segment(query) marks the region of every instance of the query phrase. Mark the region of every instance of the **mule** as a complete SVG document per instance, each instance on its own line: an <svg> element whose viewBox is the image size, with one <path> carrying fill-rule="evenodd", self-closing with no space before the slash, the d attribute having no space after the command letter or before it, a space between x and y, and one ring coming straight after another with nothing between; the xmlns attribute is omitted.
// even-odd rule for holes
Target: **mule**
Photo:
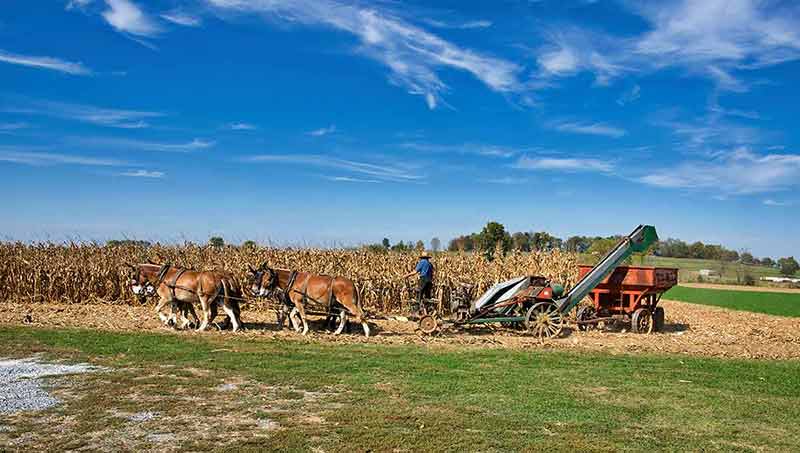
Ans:
<svg viewBox="0 0 800 453"><path fill-rule="evenodd" d="M184 326L188 324L188 313L191 312L197 320L193 305L199 302L203 316L198 327L200 331L206 330L216 315L216 305L222 308L232 323L233 331L237 331L241 326L240 311L238 302L242 295L236 280L229 274L219 271L196 271L177 268L168 264L162 265L149 263L132 266L136 273L130 282L131 288L135 293L140 294L152 288L159 297L155 312L163 322L167 322L174 315L177 324L176 311L180 311ZM171 304L171 315L165 315L161 310L169 303Z"/></svg>
<svg viewBox="0 0 800 453"><path fill-rule="evenodd" d="M293 318L294 312L299 315L302 326L302 334L306 335L308 331L305 305L309 299L326 306L329 313L339 306L343 307L356 322L362 325L365 336L370 337L370 329L365 317L360 301L360 295L355 285L351 280L341 277L333 277L283 269L272 269L264 262L257 270L248 265L249 270L252 275L251 293L256 296L269 297L279 293L284 301L288 300L294 307L289 317L290 321L295 324L295 329L299 330L298 325ZM344 321L336 331L337 335L343 330Z"/></svg>

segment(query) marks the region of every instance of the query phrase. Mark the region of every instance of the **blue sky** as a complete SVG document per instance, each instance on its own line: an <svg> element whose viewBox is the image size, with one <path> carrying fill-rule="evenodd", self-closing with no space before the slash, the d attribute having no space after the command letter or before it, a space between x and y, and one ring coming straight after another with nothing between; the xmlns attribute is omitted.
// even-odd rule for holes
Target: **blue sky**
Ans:
<svg viewBox="0 0 800 453"><path fill-rule="evenodd" d="M231 240L320 245L442 238L477 230L490 219L502 222L512 231L546 230L557 235L626 233L639 223L655 223L661 236L706 241L769 256L800 255L800 160L799 141L800 7L792 2L729 0L638 2L619 1L369 2L246 0L134 1L130 0L10 1L0 5L0 172L7 196L0 208L0 228L5 239L36 240L139 238L165 241L200 240L217 233Z"/></svg>

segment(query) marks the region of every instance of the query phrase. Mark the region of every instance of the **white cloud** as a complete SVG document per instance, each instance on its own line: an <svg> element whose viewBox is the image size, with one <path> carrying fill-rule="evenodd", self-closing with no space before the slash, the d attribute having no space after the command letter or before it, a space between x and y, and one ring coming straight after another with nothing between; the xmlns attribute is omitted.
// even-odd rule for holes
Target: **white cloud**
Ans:
<svg viewBox="0 0 800 453"><path fill-rule="evenodd" d="M89 157L85 156L45 152L36 152L21 150L14 148L6 148L0 147L0 161L36 166L42 166L62 164L67 164L87 166L117 166L130 165L126 162L112 159Z"/></svg>
<svg viewBox="0 0 800 453"><path fill-rule="evenodd" d="M242 130L254 130L258 128L255 125L247 123L241 122L237 122L239 123L233 123L230 125L230 129L235 131Z"/></svg>
<svg viewBox="0 0 800 453"><path fill-rule="evenodd" d="M639 178L640 182L658 187L702 190L716 192L723 194L746 194L770 192L784 189L800 185L800 155L786 154L774 154L758 155L744 146L731 152L718 154L716 157L701 161L688 161L671 168L667 168Z"/></svg>
<svg viewBox="0 0 800 453"><path fill-rule="evenodd" d="M355 173L386 181L405 182L411 182L421 180L422 176L416 175L401 167L388 165L380 165L336 158L325 155L289 155L269 154L252 156L244 159L247 162L272 162L305 165L349 171Z"/></svg>
<svg viewBox="0 0 800 453"><path fill-rule="evenodd" d="M163 13L159 16L163 19L178 25L190 27L198 27L202 25L202 22L200 18L179 10L175 10L169 12Z"/></svg>
<svg viewBox="0 0 800 453"><path fill-rule="evenodd" d="M637 101L641 96L641 88L637 83L629 90L623 93L616 101L618 105L623 106Z"/></svg>
<svg viewBox="0 0 800 453"><path fill-rule="evenodd" d="M506 147L493 145L466 143L455 145L448 145L414 142L406 142L399 145L404 148L424 152L442 153L465 154L470 154L489 157L495 157L506 158L514 156L519 151Z"/></svg>
<svg viewBox="0 0 800 453"><path fill-rule="evenodd" d="M611 162L597 159L587 158L575 158L569 157L565 158L547 157L533 157L523 156L515 164L515 168L538 170L551 170L571 172L595 172L608 173L614 170L614 166Z"/></svg>
<svg viewBox="0 0 800 453"><path fill-rule="evenodd" d="M2 111L12 113L38 115L47 116L89 123L102 126L129 129L149 128L149 124L144 120L163 116L165 114L158 112L103 108L93 106L49 101L25 101L23 106L2 107Z"/></svg>
<svg viewBox="0 0 800 453"><path fill-rule="evenodd" d="M96 137L94 138L81 138L74 141L83 145L130 149L136 151L136 150L166 152L191 152L206 149L214 146L216 142L194 138L191 142L179 143L166 143L116 138Z"/></svg>
<svg viewBox="0 0 800 453"><path fill-rule="evenodd" d="M160 26L135 3L129 0L105 0L108 7L102 14L103 18L114 28L120 32L127 33L141 37L153 37L161 32Z"/></svg>
<svg viewBox="0 0 800 453"><path fill-rule="evenodd" d="M338 176L334 177L327 177L328 180L336 182L342 182L363 183L381 183L382 181L374 179L366 179L356 178L344 176Z"/></svg>
<svg viewBox="0 0 800 453"><path fill-rule="evenodd" d="M89 75L93 72L81 63L65 61L57 58L40 56L30 56L10 53L0 49L0 62L19 65L36 68L52 70L73 75Z"/></svg>
<svg viewBox="0 0 800 453"><path fill-rule="evenodd" d="M486 179L482 181L491 184L508 185L519 185L528 183L528 178L520 178L507 176L500 178Z"/></svg>
<svg viewBox="0 0 800 453"><path fill-rule="evenodd" d="M645 32L633 36L619 37L578 28L562 28L555 32L546 32L545 37L549 44L539 50L537 59L544 77L563 77L586 71L594 73L599 84L603 84L620 75L637 71L655 71L669 67L683 67L688 73L710 78L719 89L740 92L748 90L747 83L742 78L746 70L800 59L800 10L797 3L787 2L783 4L758 0L676 0L660 2L628 2L633 12L642 17L649 26Z"/></svg>
<svg viewBox="0 0 800 453"><path fill-rule="evenodd" d="M408 22L393 14L370 6L343 4L330 0L308 0L300 2L285 0L206 0L213 6L224 12L257 13L296 24L328 27L348 32L357 37L360 43L355 52L382 63L390 70L389 80L412 94L421 95L431 109L436 108L442 101L442 95L450 88L440 78L438 72L441 68L459 69L471 74L491 89L500 92L510 92L520 89L520 81L516 78L521 68L512 62L482 54L473 50L460 47Z"/></svg>
<svg viewBox="0 0 800 453"><path fill-rule="evenodd" d="M66 8L67 10L78 9L82 9L88 6L94 0L71 0L67 3Z"/></svg>
<svg viewBox="0 0 800 453"><path fill-rule="evenodd" d="M554 121L546 124L547 127L562 132L590 135L604 136L614 138L620 138L626 135L626 131L623 129L602 123L585 123L570 121Z"/></svg>
<svg viewBox="0 0 800 453"><path fill-rule="evenodd" d="M540 75L546 78L570 76L586 70L595 74L595 83L599 85L608 85L611 80L624 73L633 71L622 56L607 50L620 48L625 46L623 41L612 37L575 28L567 28L562 30L546 33L547 44L540 49L537 58L537 62L542 71Z"/></svg>
<svg viewBox="0 0 800 453"><path fill-rule="evenodd" d="M165 175L165 173L160 171L153 171L143 170L132 170L120 173L120 176L132 177L149 178L163 178Z"/></svg>
<svg viewBox="0 0 800 453"><path fill-rule="evenodd" d="M334 125L330 125L330 126L310 131L306 134L317 137L327 135L335 132L336 130L336 126Z"/></svg>
<svg viewBox="0 0 800 453"><path fill-rule="evenodd" d="M488 28L492 26L494 22L487 20L476 20L457 23L453 23L431 19L424 19L423 21L427 24L437 28L452 29L477 29Z"/></svg>
<svg viewBox="0 0 800 453"><path fill-rule="evenodd" d="M764 205L769 206L773 206L777 207L788 206L792 204L791 202L782 201L778 201L771 199L765 199L763 202Z"/></svg>

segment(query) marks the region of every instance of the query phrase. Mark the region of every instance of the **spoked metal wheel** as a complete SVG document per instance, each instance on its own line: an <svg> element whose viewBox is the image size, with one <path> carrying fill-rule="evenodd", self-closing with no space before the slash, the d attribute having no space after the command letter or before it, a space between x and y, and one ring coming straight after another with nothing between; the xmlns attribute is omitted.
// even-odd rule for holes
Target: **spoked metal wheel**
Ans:
<svg viewBox="0 0 800 453"><path fill-rule="evenodd" d="M336 318L337 326L334 332L335 335L338 335L342 333L346 327L348 322L348 313L346 309L341 309L338 314Z"/></svg>
<svg viewBox="0 0 800 453"><path fill-rule="evenodd" d="M631 323L631 330L635 333L641 333L648 334L652 332L653 328L653 322L651 313L649 309L645 308L640 308L635 310L632 316Z"/></svg>
<svg viewBox="0 0 800 453"><path fill-rule="evenodd" d="M594 307L590 306L581 306L578 311L576 315L578 330L583 331L589 330L595 326L592 324L588 324L582 323L596 317L596 311Z"/></svg>
<svg viewBox="0 0 800 453"><path fill-rule="evenodd" d="M533 305L528 311L526 317L526 328L531 332L541 339L554 337L559 335L563 327L564 320L562 314L554 302L540 302Z"/></svg>
<svg viewBox="0 0 800 453"><path fill-rule="evenodd" d="M419 330L425 334L431 334L435 333L438 329L438 321L434 315L425 315L420 318L418 325Z"/></svg>

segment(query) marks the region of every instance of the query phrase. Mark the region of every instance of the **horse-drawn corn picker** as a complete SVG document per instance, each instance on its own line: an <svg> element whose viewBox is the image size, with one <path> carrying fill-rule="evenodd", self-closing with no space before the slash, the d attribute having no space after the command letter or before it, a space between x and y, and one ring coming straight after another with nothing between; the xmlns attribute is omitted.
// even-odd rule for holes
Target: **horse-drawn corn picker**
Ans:
<svg viewBox="0 0 800 453"><path fill-rule="evenodd" d="M452 316L447 320L442 320L436 312L425 314L419 319L418 327L423 333L432 334L443 328L492 323L501 323L507 326L521 326L542 339L557 336L565 325L565 315L601 284L621 263L634 253L644 253L658 238L654 226L640 225L631 234L624 238L595 265L583 272L579 281L565 294L564 287L540 276L530 276L520 277L496 284L478 298L470 303L463 298L455 298L451 304ZM624 318L628 312L614 309L613 297L599 297L595 297L596 307L593 312L583 312L584 318L579 325L587 325L602 320L597 315ZM640 294L635 303L626 306L634 312L639 309L655 309L656 302L646 306L638 306L645 301L650 303L652 294L665 291L671 285L663 284L657 288L639 288ZM640 311L639 320L643 316Z"/></svg>

